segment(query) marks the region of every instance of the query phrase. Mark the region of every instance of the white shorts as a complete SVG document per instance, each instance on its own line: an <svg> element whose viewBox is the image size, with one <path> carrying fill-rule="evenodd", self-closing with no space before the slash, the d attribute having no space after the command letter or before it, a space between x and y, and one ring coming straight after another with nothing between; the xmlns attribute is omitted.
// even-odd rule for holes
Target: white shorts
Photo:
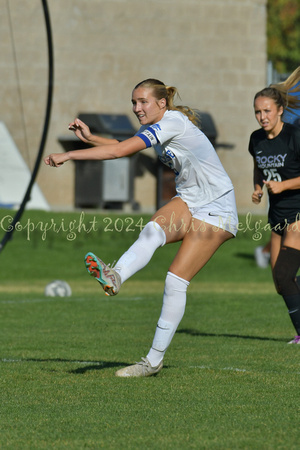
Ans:
<svg viewBox="0 0 300 450"><path fill-rule="evenodd" d="M189 207L189 211L191 212L193 218L197 219L221 229L225 230L236 236L237 232L238 224L238 217L235 198L234 190L231 190L219 198L212 202L206 205L199 207Z"/></svg>

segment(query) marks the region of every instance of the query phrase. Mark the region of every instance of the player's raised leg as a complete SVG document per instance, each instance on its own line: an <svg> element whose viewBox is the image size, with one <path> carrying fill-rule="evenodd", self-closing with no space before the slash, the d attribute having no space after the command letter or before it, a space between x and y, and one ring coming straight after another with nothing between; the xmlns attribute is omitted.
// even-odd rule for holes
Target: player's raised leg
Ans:
<svg viewBox="0 0 300 450"><path fill-rule="evenodd" d="M85 257L85 262L88 273L98 281L107 295L116 295L119 291L122 283L124 283L127 279L147 265L157 248L164 245L166 241L166 236L160 225L152 221L149 221L141 232L137 240L121 257L117 262L114 268L107 265L93 253L89 252Z"/></svg>

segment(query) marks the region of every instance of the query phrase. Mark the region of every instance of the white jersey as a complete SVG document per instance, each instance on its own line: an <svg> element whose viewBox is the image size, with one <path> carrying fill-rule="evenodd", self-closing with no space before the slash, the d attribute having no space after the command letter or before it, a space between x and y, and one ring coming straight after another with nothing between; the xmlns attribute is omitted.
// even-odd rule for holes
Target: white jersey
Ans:
<svg viewBox="0 0 300 450"><path fill-rule="evenodd" d="M167 110L161 120L155 124L150 126L142 126L136 135L144 140L148 148L153 146L160 160L175 171L176 176L175 180L177 193L189 207L197 207L205 205L215 200L223 195L233 189L232 183L224 169L215 150L209 140L202 131L191 122L186 115L178 111Z"/></svg>

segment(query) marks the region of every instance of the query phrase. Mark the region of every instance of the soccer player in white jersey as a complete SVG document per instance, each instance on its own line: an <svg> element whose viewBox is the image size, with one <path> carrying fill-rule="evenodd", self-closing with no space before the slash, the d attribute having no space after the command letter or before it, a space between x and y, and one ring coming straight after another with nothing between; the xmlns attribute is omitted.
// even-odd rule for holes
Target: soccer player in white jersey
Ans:
<svg viewBox="0 0 300 450"><path fill-rule="evenodd" d="M236 235L238 220L233 186L218 157L211 143L196 125L196 115L189 107L175 106L174 101L177 89L154 79L147 79L136 86L132 93L132 109L142 127L135 136L122 142L92 135L88 126L77 118L68 127L83 141L91 144L93 148L49 155L44 159L47 165L57 167L70 160L107 160L129 156L152 146L155 150L160 160L174 170L177 195L168 203L157 211L143 229L135 242L120 258L113 269L92 253L88 253L85 258L87 270L100 284L107 295L116 295L124 282L148 263L156 249L166 244L181 241L181 245L167 272L161 313L157 325L152 345L146 357L139 362L117 371L115 376L124 377L139 377L157 374L162 369L164 355L184 314L187 288L191 280L202 268L222 244Z"/></svg>

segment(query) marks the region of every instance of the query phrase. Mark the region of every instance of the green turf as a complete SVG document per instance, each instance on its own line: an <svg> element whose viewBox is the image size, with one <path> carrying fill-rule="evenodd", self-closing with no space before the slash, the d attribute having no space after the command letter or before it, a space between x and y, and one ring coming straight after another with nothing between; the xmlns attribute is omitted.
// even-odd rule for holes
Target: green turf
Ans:
<svg viewBox="0 0 300 450"><path fill-rule="evenodd" d="M165 358L165 367L158 376L144 379L119 379L113 376L116 370L145 356L151 344L161 305L164 277L178 246L167 246L158 250L150 264L124 284L119 296L107 298L85 271L83 260L86 251L94 251L109 263L118 258L139 233L140 216L89 214L85 216L86 224L93 223L93 229L66 231L49 231L45 234L39 229L47 223L64 223L65 229L79 225L80 213L56 213L26 212L18 231L0 254L0 343L0 449L135 449L139 448L168 449L298 449L300 434L298 425L300 368L299 363L299 348L285 344L294 334L283 301L274 291L270 269L261 270L256 267L253 257L254 246L267 241L268 235L264 232L261 241L255 241L245 217L241 218L244 228L235 240L226 243L189 286L186 312ZM67 280L74 294L65 299L44 297L43 291L46 284L56 278ZM1 231L3 236L10 212L0 209ZM29 233L25 225L33 222L35 230Z"/></svg>

